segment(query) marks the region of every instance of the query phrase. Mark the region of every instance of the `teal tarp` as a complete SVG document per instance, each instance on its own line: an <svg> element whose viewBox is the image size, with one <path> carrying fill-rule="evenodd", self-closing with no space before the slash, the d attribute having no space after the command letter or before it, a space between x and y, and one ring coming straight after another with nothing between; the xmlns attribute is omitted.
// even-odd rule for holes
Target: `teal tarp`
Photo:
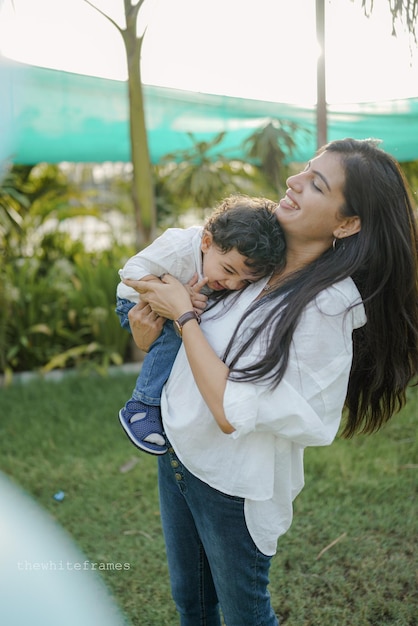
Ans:
<svg viewBox="0 0 418 626"><path fill-rule="evenodd" d="M0 159L7 157L16 163L57 162L66 161L83 162L130 161L127 83L13 63L4 59L0 64L0 130L3 142L0 152ZM199 140L212 139L218 132L227 131L219 151L230 157L242 156L242 141L270 120L291 120L309 131L309 135L300 132L297 137L298 149L292 156L293 160L305 161L312 157L316 147L316 117L315 108L183 91L173 89L144 85L146 117L151 159L155 164L164 154L191 146L189 131ZM401 100L328 106L328 140L350 136L356 138L375 137L383 140L382 147L401 161L418 160L418 98Z"/></svg>

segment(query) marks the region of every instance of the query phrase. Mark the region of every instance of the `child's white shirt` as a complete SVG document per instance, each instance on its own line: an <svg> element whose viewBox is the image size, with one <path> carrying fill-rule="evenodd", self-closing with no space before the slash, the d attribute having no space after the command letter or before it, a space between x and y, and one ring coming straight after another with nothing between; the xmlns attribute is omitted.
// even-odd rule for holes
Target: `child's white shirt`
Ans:
<svg viewBox="0 0 418 626"><path fill-rule="evenodd" d="M125 278L138 280L149 274L159 276L165 273L171 274L182 283L187 283L197 273L200 280L202 276L202 260L201 243L203 227L193 226L185 229L177 228L169 228L150 245L129 259L123 268L119 272L121 279ZM139 295L135 290L121 282L117 285L117 296L138 303Z"/></svg>

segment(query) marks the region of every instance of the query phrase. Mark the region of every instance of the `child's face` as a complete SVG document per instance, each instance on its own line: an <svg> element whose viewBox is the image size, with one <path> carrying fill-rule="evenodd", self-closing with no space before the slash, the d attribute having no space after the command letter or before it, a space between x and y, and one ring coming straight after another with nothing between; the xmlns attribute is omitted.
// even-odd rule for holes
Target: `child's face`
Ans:
<svg viewBox="0 0 418 626"><path fill-rule="evenodd" d="M227 290L237 290L242 289L250 283L254 282L262 276L251 273L251 268L245 265L246 258L242 255L234 248L225 253L213 243L211 233L203 233L201 249L203 254L203 276L209 279L207 284L209 288L216 291Z"/></svg>

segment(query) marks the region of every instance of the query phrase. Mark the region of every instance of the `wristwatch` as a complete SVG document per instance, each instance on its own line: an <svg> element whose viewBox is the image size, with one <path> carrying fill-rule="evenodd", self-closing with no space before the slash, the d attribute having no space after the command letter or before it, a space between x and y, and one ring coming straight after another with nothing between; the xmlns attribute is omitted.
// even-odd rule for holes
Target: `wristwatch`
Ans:
<svg viewBox="0 0 418 626"><path fill-rule="evenodd" d="M173 321L174 329L177 335L182 339L182 333L183 327L189 320L195 319L200 325L200 316L194 311L188 311L182 315L176 320Z"/></svg>

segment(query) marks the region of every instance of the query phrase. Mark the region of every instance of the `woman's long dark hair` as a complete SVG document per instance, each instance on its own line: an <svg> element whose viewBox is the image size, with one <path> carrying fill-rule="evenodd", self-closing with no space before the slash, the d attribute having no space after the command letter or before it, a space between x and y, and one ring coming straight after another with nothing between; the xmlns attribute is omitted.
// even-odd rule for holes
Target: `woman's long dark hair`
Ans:
<svg viewBox="0 0 418 626"><path fill-rule="evenodd" d="M259 316L260 322L246 343L237 349L234 340L239 331L238 327L225 353L232 378L240 380L268 380L276 387L286 371L293 334L304 309L323 290L339 281L351 276L361 294L367 315L367 324L353 332L353 360L346 399L347 417L343 435L349 437L357 432L370 433L377 431L396 412L404 405L408 386L418 375L418 240L416 220L404 178L397 163L390 155L378 148L374 140L343 139L329 143L319 152L328 151L338 154L345 172L344 205L340 211L342 216L359 215L362 229L356 234L339 241L335 249L328 250L312 263L293 275L278 289L253 304L253 310L263 305L263 313L268 308L268 314ZM271 328L270 340L263 358L249 367L240 368L239 360L267 326Z"/></svg>

